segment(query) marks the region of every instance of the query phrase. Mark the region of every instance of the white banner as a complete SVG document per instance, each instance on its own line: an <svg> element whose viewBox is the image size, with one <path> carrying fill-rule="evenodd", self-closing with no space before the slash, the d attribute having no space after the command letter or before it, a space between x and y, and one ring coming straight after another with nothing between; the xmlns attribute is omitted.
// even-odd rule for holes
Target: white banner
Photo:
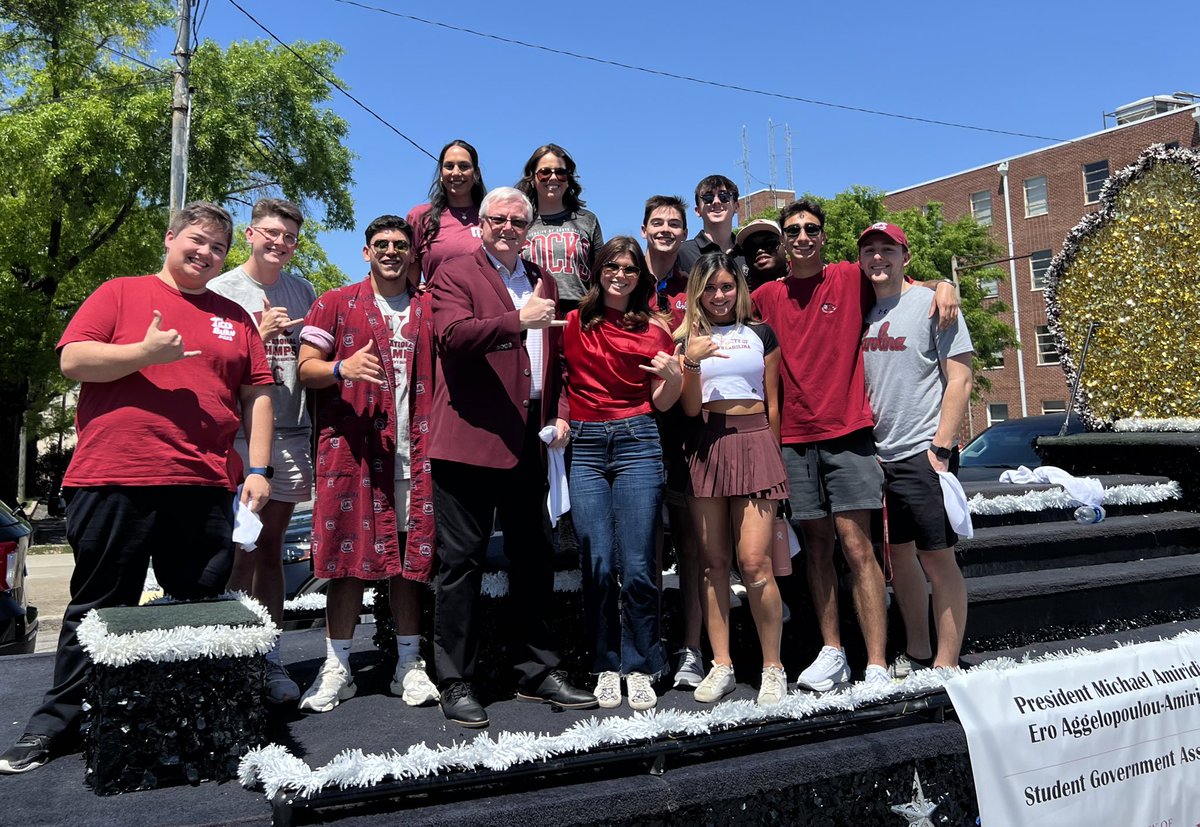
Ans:
<svg viewBox="0 0 1200 827"><path fill-rule="evenodd" d="M1101 825L1108 827L1200 827L1200 635L1190 632L1173 640L1134 645L1106 651L1023 664L1011 669L974 669L947 684L947 690L967 736L982 827Z"/></svg>

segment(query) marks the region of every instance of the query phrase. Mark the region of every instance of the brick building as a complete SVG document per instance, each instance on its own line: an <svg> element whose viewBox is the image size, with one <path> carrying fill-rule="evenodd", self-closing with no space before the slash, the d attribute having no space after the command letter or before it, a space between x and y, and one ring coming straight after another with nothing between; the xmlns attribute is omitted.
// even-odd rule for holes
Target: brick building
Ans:
<svg viewBox="0 0 1200 827"><path fill-rule="evenodd" d="M971 408L970 427L973 436L995 420L1064 410L1070 393L1048 328L1043 293L1045 271L1070 230L1098 204L1099 193L1109 174L1133 162L1148 145L1161 143L1195 149L1200 148L1200 108L1192 97L1178 94L1144 99L1119 108L1115 114L1117 125L1089 135L888 193L885 200L889 210L920 209L930 202L941 202L945 218L951 222L969 214L990 227L992 236L1013 260L1000 265L1007 270L1008 281L994 286L995 295L1010 307L1002 316L1016 330L1020 348L1005 351L1002 365L986 371L993 387Z"/></svg>
<svg viewBox="0 0 1200 827"><path fill-rule="evenodd" d="M738 219L740 223L747 223L751 217L771 208L780 210L797 199L793 190L764 188L742 195L738 203Z"/></svg>

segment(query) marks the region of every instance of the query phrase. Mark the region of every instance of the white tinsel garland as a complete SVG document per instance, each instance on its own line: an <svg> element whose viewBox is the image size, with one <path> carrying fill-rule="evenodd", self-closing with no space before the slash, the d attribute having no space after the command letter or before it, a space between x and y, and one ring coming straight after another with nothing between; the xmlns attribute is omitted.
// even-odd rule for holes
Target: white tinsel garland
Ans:
<svg viewBox="0 0 1200 827"><path fill-rule="evenodd" d="M327 597L325 593L318 593L314 592L297 596L284 602L284 611L323 611L327 604ZM369 588L364 590L363 597L363 609L369 611L373 608L375 597L375 590Z"/></svg>
<svg viewBox="0 0 1200 827"><path fill-rule="evenodd" d="M509 590L508 572L500 571L485 574L482 581L481 594L488 597L496 598L506 596ZM553 588L555 592L578 592L582 590L582 572L578 569L573 570L555 572Z"/></svg>
<svg viewBox="0 0 1200 827"><path fill-rule="evenodd" d="M269 652L279 634L279 629L271 620L268 612L260 603L240 592L231 592L225 595L225 599L235 599L259 617L262 625L248 626L220 626L178 627L170 629L158 629L110 635L107 625L95 610L89 611L78 627L78 640L95 663L118 667L127 666L138 661L175 662L207 657L242 657ZM165 599L156 603L173 602Z"/></svg>
<svg viewBox="0 0 1200 827"><path fill-rule="evenodd" d="M696 736L734 727L781 719L797 720L860 707L941 688L955 673L946 675L939 670L929 669L915 671L903 681L873 689L857 683L844 690L817 696L795 691L774 707L760 707L750 700L725 701L703 711L654 709L624 717L590 718L577 722L559 735L505 732L477 734L472 740L445 746L428 747L425 743L415 744L402 753L366 754L356 749L344 750L326 765L314 769L283 746L274 744L252 750L241 759L238 776L246 788L261 783L268 800L282 789L302 799L327 788L369 787L389 778L400 780L481 768L501 770L554 757L669 737ZM1083 648L1021 659L999 658L982 663L973 669L1002 671L1020 668L1026 664L1080 657L1093 653ZM1173 639L1200 634L1187 630Z"/></svg>
<svg viewBox="0 0 1200 827"><path fill-rule="evenodd" d="M1134 417L1115 420L1113 424L1113 430L1117 432L1193 432L1200 431L1200 418L1192 417L1145 418Z"/></svg>
<svg viewBox="0 0 1200 827"><path fill-rule="evenodd" d="M1024 512L1034 512L1055 508L1068 508L1077 505L1078 501L1073 499L1061 488L1038 491L1028 491L1019 495L998 495L986 497L978 492L968 500L968 509L972 515L990 516ZM1118 485L1104 489L1104 505L1123 505L1146 504L1182 498L1181 486L1173 480L1165 483Z"/></svg>

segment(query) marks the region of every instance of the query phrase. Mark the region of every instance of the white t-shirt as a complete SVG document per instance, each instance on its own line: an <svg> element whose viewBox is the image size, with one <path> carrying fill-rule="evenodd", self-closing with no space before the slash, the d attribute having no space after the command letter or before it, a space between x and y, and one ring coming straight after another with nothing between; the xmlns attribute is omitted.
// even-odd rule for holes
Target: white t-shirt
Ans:
<svg viewBox="0 0 1200 827"><path fill-rule="evenodd" d="M394 397L396 409L396 449L395 480L410 479L410 445L409 430L410 420L408 400L409 374L409 361L414 351L416 331L410 327L411 303L409 293L405 292L392 298L376 295L376 303L391 331L391 355L394 371Z"/></svg>
<svg viewBox="0 0 1200 827"><path fill-rule="evenodd" d="M708 358L701 360L701 403L717 400L753 400L764 401L765 367L765 356L777 349L778 345L773 330L764 323L752 324L736 323L728 325L713 325L711 335L719 350L721 357Z"/></svg>

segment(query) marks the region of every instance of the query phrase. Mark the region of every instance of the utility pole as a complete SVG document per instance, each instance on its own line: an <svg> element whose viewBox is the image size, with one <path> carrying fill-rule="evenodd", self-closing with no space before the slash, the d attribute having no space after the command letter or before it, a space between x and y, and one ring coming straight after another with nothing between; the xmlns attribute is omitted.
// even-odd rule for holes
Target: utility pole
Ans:
<svg viewBox="0 0 1200 827"><path fill-rule="evenodd" d="M188 129L190 118L189 68L191 53L190 41L191 19L191 0L178 0L177 41L172 54L175 60L172 112L172 130L169 203L172 216L182 208L186 199L187 157L188 153Z"/></svg>

